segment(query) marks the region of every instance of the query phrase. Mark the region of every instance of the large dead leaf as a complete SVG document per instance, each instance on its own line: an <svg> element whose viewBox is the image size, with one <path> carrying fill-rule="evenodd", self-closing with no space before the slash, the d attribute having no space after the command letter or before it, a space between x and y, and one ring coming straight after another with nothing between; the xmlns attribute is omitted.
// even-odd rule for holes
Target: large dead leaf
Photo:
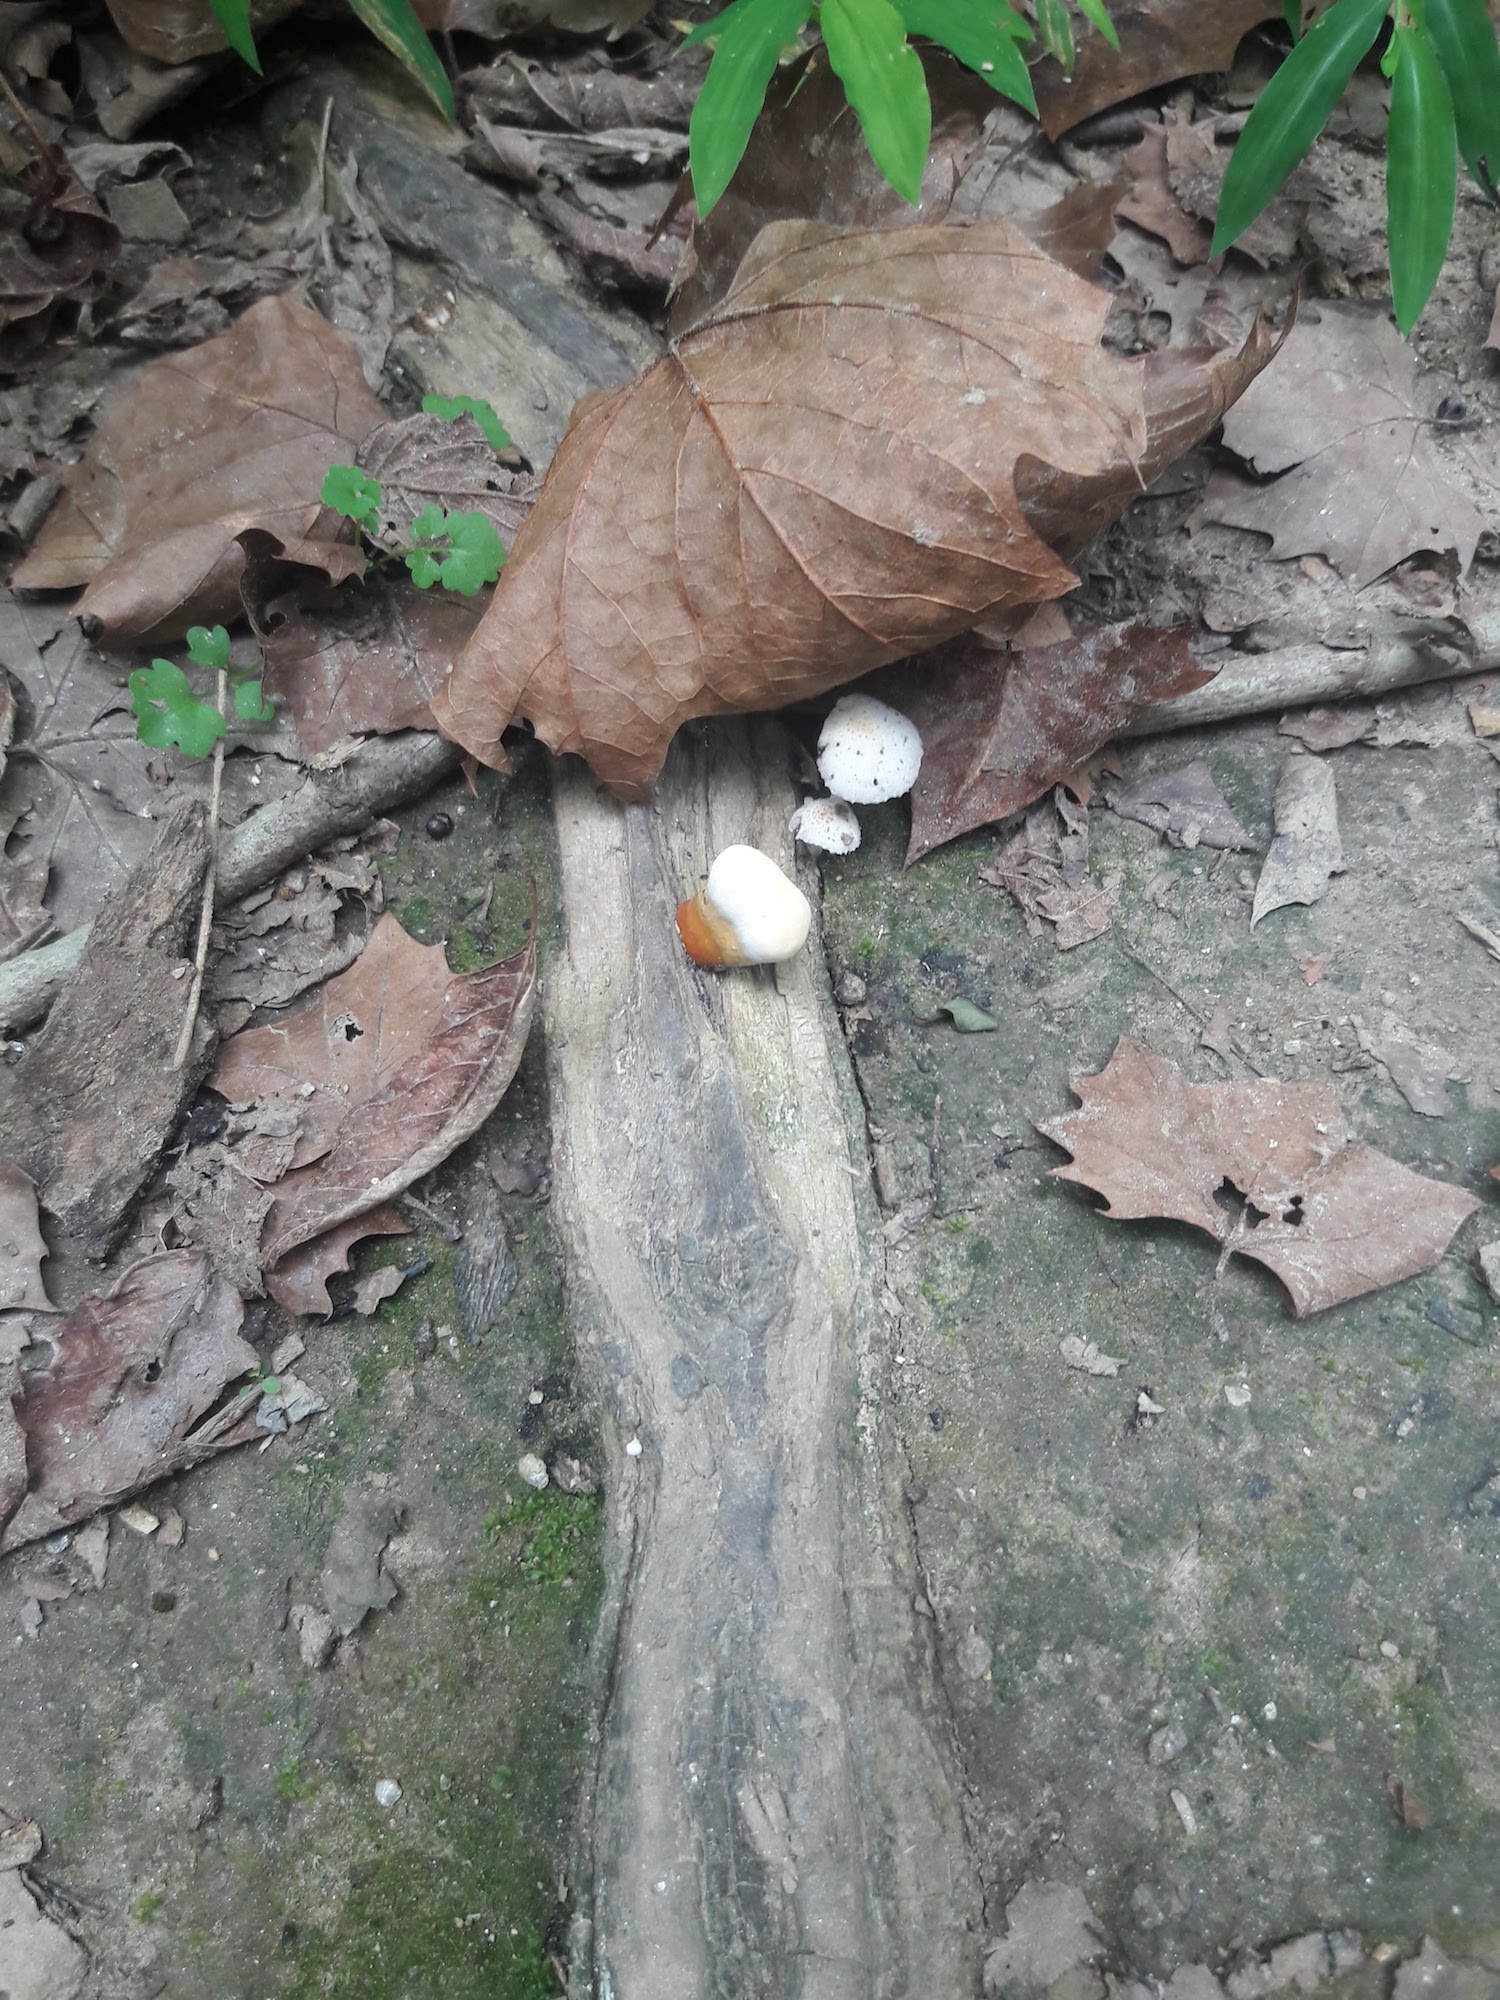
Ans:
<svg viewBox="0 0 1500 2000"><path fill-rule="evenodd" d="M1190 1223L1227 1248L1262 1263L1282 1281L1298 1316L1346 1301L1431 1268L1478 1201L1461 1188L1425 1178L1348 1135L1331 1085L1270 1080L1192 1085L1171 1062L1131 1039L1122 1039L1102 1072L1073 1081L1082 1108L1036 1126L1074 1158L1052 1172L1104 1195L1107 1214L1116 1219L1166 1218ZM1245 1198L1238 1220L1216 1199L1226 1185Z"/></svg>
<svg viewBox="0 0 1500 2000"><path fill-rule="evenodd" d="M238 1333L243 1310L238 1294L211 1273L206 1256L182 1250L132 1264L106 1295L85 1299L43 1335L54 1351L46 1366L19 1374L0 1410L24 1443L26 1492L0 1496L0 1551L52 1533L253 1434L253 1419L217 1407L230 1384L259 1367L255 1351Z"/></svg>
<svg viewBox="0 0 1500 2000"><path fill-rule="evenodd" d="M244 558L236 536L255 527L319 552L316 560L334 580L362 571L362 558L318 497L330 464L347 462L383 413L365 384L355 344L308 308L282 295L254 304L224 336L149 364L111 400L85 457L66 475L64 493L12 581L24 590L87 587L76 611L99 618L107 638L141 640L177 636L195 622L229 621L239 614L238 581Z"/></svg>
<svg viewBox="0 0 1500 2000"><path fill-rule="evenodd" d="M1431 411L1423 407L1414 354L1385 318L1322 306L1320 322L1292 329L1276 370L1245 394L1225 420L1224 443L1263 475L1284 475L1259 488L1220 472L1209 484L1198 518L1269 534L1274 558L1323 553L1358 589L1417 551L1453 552L1466 572L1486 522L1444 464L1432 442Z"/></svg>
<svg viewBox="0 0 1500 2000"><path fill-rule="evenodd" d="M1043 129L1053 139L1102 110L1178 78L1227 70L1243 37L1260 22L1282 16L1281 0L1142 0L1135 3L1109 6L1120 44L1118 51L1095 32L1080 37L1073 73L1069 78L1049 56L1038 64L1033 78Z"/></svg>
<svg viewBox="0 0 1500 2000"><path fill-rule="evenodd" d="M903 674L899 703L923 732L923 761L913 796L908 865L944 842L1028 806L1073 773L1138 714L1156 702L1202 687L1214 674L1193 656L1189 628L1159 629L1136 623L1102 628L1061 643L1011 652L974 634L965 635Z"/></svg>
<svg viewBox="0 0 1500 2000"><path fill-rule="evenodd" d="M1159 356L1174 366L1156 376L1099 348L1110 297L1045 256L1011 224L878 231L782 223L761 232L723 305L637 383L580 403L480 629L433 705L442 727L478 756L503 768L502 731L523 716L556 751L579 751L618 796L644 796L680 723L695 716L770 708L819 693L997 614L1062 595L1076 580L1056 547L1079 547L1127 505L1156 452L1194 442L1273 347L1260 326L1239 357ZM1152 423L1147 394L1165 399Z"/></svg>
<svg viewBox="0 0 1500 2000"><path fill-rule="evenodd" d="M499 1100L521 1060L535 995L535 941L511 958L468 974L451 974L441 945L422 946L389 915L381 919L356 965L326 984L313 1003L283 1022L243 1032L225 1044L209 1084L236 1106L281 1101L298 1112L297 1141L289 1170L275 1179L260 1241L263 1268L269 1272L296 1247L389 1200L434 1167L477 1129Z"/></svg>

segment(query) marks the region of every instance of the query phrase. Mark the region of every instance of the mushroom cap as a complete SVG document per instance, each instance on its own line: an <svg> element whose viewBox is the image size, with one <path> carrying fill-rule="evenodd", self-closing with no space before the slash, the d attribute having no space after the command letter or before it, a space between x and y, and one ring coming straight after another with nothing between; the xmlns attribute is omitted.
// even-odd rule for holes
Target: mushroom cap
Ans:
<svg viewBox="0 0 1500 2000"><path fill-rule="evenodd" d="M811 923L811 907L802 892L767 855L749 845L735 844L723 850L711 866L703 893L713 912L731 928L747 963L774 963L792 957L805 943Z"/></svg>
<svg viewBox="0 0 1500 2000"><path fill-rule="evenodd" d="M852 853L861 843L861 829L852 808L843 798L808 798L791 816L789 825L795 840L806 846L836 854Z"/></svg>
<svg viewBox="0 0 1500 2000"><path fill-rule="evenodd" d="M829 714L820 733L817 758L820 774L836 799L873 805L905 794L912 788L921 766L923 746L919 730L907 717L872 696L856 693L841 697Z"/></svg>

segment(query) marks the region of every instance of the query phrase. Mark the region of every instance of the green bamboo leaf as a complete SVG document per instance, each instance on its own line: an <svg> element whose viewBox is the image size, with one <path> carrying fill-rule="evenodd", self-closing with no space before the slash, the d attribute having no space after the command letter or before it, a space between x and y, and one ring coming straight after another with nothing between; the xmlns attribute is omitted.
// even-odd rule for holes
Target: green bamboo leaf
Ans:
<svg viewBox="0 0 1500 2000"><path fill-rule="evenodd" d="M755 9L759 0L731 0L731 4L719 13L697 24L686 32L682 41L678 45L678 52L707 41L715 40L731 21Z"/></svg>
<svg viewBox="0 0 1500 2000"><path fill-rule="evenodd" d="M890 0L822 0L820 23L830 62L861 125L870 153L888 181L913 205L918 205L931 136L931 106L921 60L907 42L905 21Z"/></svg>
<svg viewBox="0 0 1500 2000"><path fill-rule="evenodd" d="M250 17L250 0L210 0L212 11L233 51L258 74L262 74L262 66L255 46Z"/></svg>
<svg viewBox="0 0 1500 2000"><path fill-rule="evenodd" d="M1071 75L1075 60L1076 50L1072 27L1064 0L1036 0L1036 14L1037 26L1045 47L1067 74Z"/></svg>
<svg viewBox="0 0 1500 2000"><path fill-rule="evenodd" d="M812 0L735 0L735 4L714 20L719 29L712 63L691 115L689 135L690 170L700 218L707 215L724 192L737 169L781 55L798 34L811 12Z"/></svg>
<svg viewBox="0 0 1500 2000"><path fill-rule="evenodd" d="M997 7L992 0L897 0L908 33L927 37L947 49L994 88L1036 116L1037 109L1030 73L1016 42L1034 39L1031 27L1022 16L1003 4Z"/></svg>
<svg viewBox="0 0 1500 2000"><path fill-rule="evenodd" d="M1445 76L1452 98L1458 145L1472 176L1493 197L1500 175L1500 42L1484 0L1427 0L1421 17Z"/></svg>
<svg viewBox="0 0 1500 2000"><path fill-rule="evenodd" d="M1302 10L1302 0L1283 0L1283 13L1285 22L1293 44L1297 43L1301 36Z"/></svg>
<svg viewBox="0 0 1500 2000"><path fill-rule="evenodd" d="M1228 248L1267 206L1312 145L1357 66L1373 44L1387 12L1388 0L1338 0L1294 46L1258 97L1231 157L1222 189L1211 251L1215 255Z"/></svg>
<svg viewBox="0 0 1500 2000"><path fill-rule="evenodd" d="M1080 12L1117 51L1120 47L1118 36L1103 0L1078 0Z"/></svg>
<svg viewBox="0 0 1500 2000"><path fill-rule="evenodd" d="M359 19L404 65L433 99L450 124L454 122L455 110L450 82L438 56L408 0L348 0L348 4Z"/></svg>
<svg viewBox="0 0 1500 2000"><path fill-rule="evenodd" d="M1397 52L1387 136L1387 190L1389 258L1397 324L1403 336L1410 332L1431 297L1447 251L1455 213L1458 151L1451 94L1433 46L1421 29L1397 24L1395 31Z"/></svg>

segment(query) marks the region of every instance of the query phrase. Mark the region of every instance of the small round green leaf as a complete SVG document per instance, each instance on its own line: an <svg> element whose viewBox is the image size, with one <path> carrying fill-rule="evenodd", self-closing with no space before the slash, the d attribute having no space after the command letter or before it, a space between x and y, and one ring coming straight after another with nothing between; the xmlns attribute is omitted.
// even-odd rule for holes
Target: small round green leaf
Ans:
<svg viewBox="0 0 1500 2000"><path fill-rule="evenodd" d="M233 688L234 703L237 719L248 724L267 724L275 720L275 706L264 698L262 682L259 678L235 680Z"/></svg>
<svg viewBox="0 0 1500 2000"><path fill-rule="evenodd" d="M338 465L330 468L320 491L320 500L333 511L363 527L373 529L377 522L383 495L379 483L355 467Z"/></svg>
<svg viewBox="0 0 1500 2000"><path fill-rule="evenodd" d="M221 624L211 628L196 626L188 629L186 636L189 658L194 664L215 669L228 668L230 658L230 644L228 632Z"/></svg>
<svg viewBox="0 0 1500 2000"><path fill-rule="evenodd" d="M129 676L129 688L137 724L137 738L150 747L163 748L175 743L190 757L209 756L216 741L226 734L225 720L214 707L199 701L186 674L174 662L158 657L147 669L138 669Z"/></svg>
<svg viewBox="0 0 1500 2000"><path fill-rule="evenodd" d="M511 439L493 407L488 401L467 396L445 397L432 392L424 396L421 406L423 412L436 415L448 421L454 421L466 414L471 415L479 425L494 450L502 451L510 445Z"/></svg>
<svg viewBox="0 0 1500 2000"><path fill-rule="evenodd" d="M1387 197L1390 270L1397 323L1402 335L1409 334L1430 298L1445 259L1455 214L1458 152L1451 94L1431 42L1419 28L1398 25L1394 33L1397 52L1387 136Z"/></svg>

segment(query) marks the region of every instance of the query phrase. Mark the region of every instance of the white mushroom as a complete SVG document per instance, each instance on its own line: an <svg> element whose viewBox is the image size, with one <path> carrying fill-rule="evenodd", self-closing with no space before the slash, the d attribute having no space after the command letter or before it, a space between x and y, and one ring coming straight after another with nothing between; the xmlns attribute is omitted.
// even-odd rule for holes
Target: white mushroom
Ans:
<svg viewBox="0 0 1500 2000"><path fill-rule="evenodd" d="M811 798L799 806L791 817L789 824L795 840L806 846L836 854L847 854L860 846L861 832L857 818L852 809L842 798Z"/></svg>
<svg viewBox="0 0 1500 2000"><path fill-rule="evenodd" d="M825 721L819 738L817 763L821 775L836 799L865 804L879 803L908 793L915 783L922 761L922 737L914 724L895 709L869 695L855 693L840 698Z"/></svg>
<svg viewBox="0 0 1500 2000"><path fill-rule="evenodd" d="M807 899L768 856L748 845L736 844L724 849L712 865L702 891L678 905L678 929L689 955L701 966L714 968L779 962L794 956L806 941L812 914Z"/></svg>

